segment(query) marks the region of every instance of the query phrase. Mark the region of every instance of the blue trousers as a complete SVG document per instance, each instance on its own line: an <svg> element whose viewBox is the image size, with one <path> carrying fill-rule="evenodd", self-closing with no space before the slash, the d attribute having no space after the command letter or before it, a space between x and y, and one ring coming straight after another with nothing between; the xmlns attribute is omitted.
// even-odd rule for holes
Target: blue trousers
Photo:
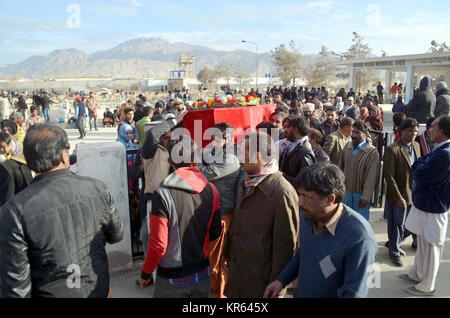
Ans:
<svg viewBox="0 0 450 318"><path fill-rule="evenodd" d="M91 130L92 128L92 119L94 122L94 126L96 130L97 128L97 118L95 118L93 117L94 113L94 112L89 111L88 115L89 117L89 125Z"/></svg>
<svg viewBox="0 0 450 318"><path fill-rule="evenodd" d="M50 121L49 112L49 108L43 108L43 114L44 118L46 121Z"/></svg>
<svg viewBox="0 0 450 318"><path fill-rule="evenodd" d="M411 208L411 204L405 208L398 207L397 205L386 201L385 208L385 216L387 220L387 230L389 242L389 252L391 256L397 257L401 257L400 250L400 243L404 241L412 233L405 229L405 222Z"/></svg>
<svg viewBox="0 0 450 318"><path fill-rule="evenodd" d="M371 202L370 201L366 208L362 209L359 208L359 202L362 196L362 193L355 193L347 192L343 203L351 208L357 212L361 215L367 220L369 221L369 215Z"/></svg>
<svg viewBox="0 0 450 318"><path fill-rule="evenodd" d="M75 119L69 119L68 122L69 124L71 129L74 128L78 128L77 124L77 120Z"/></svg>

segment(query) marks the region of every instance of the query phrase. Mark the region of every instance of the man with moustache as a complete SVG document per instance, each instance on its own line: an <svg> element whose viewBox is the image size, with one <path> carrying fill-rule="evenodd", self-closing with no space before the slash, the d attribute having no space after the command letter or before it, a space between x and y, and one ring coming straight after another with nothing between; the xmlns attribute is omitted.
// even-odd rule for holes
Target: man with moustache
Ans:
<svg viewBox="0 0 450 318"><path fill-rule="evenodd" d="M284 132L285 130L285 136L290 143L287 146L283 151L280 157L280 170L285 178L292 184L294 184L294 179L300 173L302 169L313 164L316 160L312 147L308 140L308 124L305 118L299 117L289 117L285 123Z"/></svg>
<svg viewBox="0 0 450 318"><path fill-rule="evenodd" d="M345 176L345 184L347 192L344 203L356 211L369 220L370 202L378 179L380 163L378 151L371 143L370 139L368 139L369 133L369 128L363 121L356 121L353 126L352 137L352 142L347 143L343 150L339 165Z"/></svg>
<svg viewBox="0 0 450 318"><path fill-rule="evenodd" d="M333 133L339 129L339 125L340 123L338 119L338 115L336 109L332 107L330 107L325 110L326 114L326 120L316 127L322 133L324 138Z"/></svg>
<svg viewBox="0 0 450 318"><path fill-rule="evenodd" d="M405 224L406 229L413 233L417 234L417 250L413 265L407 274L403 274L399 277L417 284L405 290L410 294L417 296L431 296L435 294L438 270L442 257L448 223L448 212L450 205L450 116L439 116L431 125L431 141L435 143L434 150L427 155L415 161L412 167L412 176L415 184L412 195L412 207Z"/></svg>
<svg viewBox="0 0 450 318"><path fill-rule="evenodd" d="M394 265L402 268L403 264L401 259L406 253L400 247L400 243L406 239L411 233L405 229L405 222L411 208L413 183L412 174L412 165L420 156L420 146L414 140L417 135L419 124L415 119L408 118L403 121L399 128L400 138L386 149L383 160L383 168L387 186L386 193L385 215L387 219L388 237L389 239L385 246L389 248L389 256Z"/></svg>
<svg viewBox="0 0 450 318"><path fill-rule="evenodd" d="M347 143L351 141L351 137L353 126L354 121L351 117L346 117L341 121L339 129L333 133L332 133L325 138L325 141L322 147L324 151L329 157L331 162L339 166L340 159L344 148Z"/></svg>
<svg viewBox="0 0 450 318"><path fill-rule="evenodd" d="M240 185L239 194L224 250L223 257L227 264L229 275L224 294L229 298L255 298L262 297L266 286L277 277L284 267L288 264L294 253L298 236L298 219L299 215L296 191L286 180L278 170L276 147L271 137L265 133L260 131L250 133L242 144L241 149L242 168L248 175Z"/></svg>
<svg viewBox="0 0 450 318"><path fill-rule="evenodd" d="M295 256L277 277L265 290L264 297L278 297L281 290L297 277L299 282L294 294L294 298L342 298L367 297L368 291L368 278L372 271L372 267L377 253L377 242L370 225L361 215L342 203L346 192L344 175L337 166L328 162L318 162L309 167L305 168L296 180L296 187L299 194L300 220L299 248Z"/></svg>

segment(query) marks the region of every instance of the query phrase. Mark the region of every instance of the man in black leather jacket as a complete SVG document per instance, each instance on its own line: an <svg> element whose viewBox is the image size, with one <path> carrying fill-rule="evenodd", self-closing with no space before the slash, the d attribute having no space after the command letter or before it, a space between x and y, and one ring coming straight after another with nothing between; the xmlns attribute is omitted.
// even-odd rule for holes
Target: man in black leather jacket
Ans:
<svg viewBox="0 0 450 318"><path fill-rule="evenodd" d="M31 185L16 195L0 208L0 268L2 297L107 297L110 291L109 282L108 262L105 247L106 243L114 244L123 239L123 225L117 214L114 202L105 184L95 179L73 175L68 169L70 147L65 131L59 127L49 124L41 124L27 132L24 142L24 154L28 167L37 174Z"/></svg>
<svg viewBox="0 0 450 318"><path fill-rule="evenodd" d="M290 142L281 154L280 157L280 171L283 172L283 175L293 186L297 175L299 175L302 169L315 163L316 159L313 151L311 145L308 140L308 128L309 130L308 122L302 117L296 116L298 117L289 117L285 123L284 132L285 132L285 136Z"/></svg>

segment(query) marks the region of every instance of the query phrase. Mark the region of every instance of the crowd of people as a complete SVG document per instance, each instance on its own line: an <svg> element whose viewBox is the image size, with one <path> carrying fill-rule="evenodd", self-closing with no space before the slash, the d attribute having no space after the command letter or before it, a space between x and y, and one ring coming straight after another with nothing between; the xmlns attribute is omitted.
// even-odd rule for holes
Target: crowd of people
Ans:
<svg viewBox="0 0 450 318"><path fill-rule="evenodd" d="M219 134L214 135L206 153L199 158L196 143L178 132L183 128L183 118L189 110L188 97L168 95L166 101L159 101L153 106L140 94L135 102L131 97L112 112L106 109L102 124L117 127L117 140L126 147L129 172L137 168L143 179L142 188L134 176L127 181L132 208L132 234L144 245L144 262L137 283L142 289L154 283L154 297L211 297L246 298L281 297L289 292L296 297L368 297L368 283L378 251L377 242L369 221L372 200L381 172L387 184L385 211L387 226L389 257L394 265L403 267L401 243L411 234L416 251L414 267L399 277L415 284L406 292L420 296L435 294L436 280L446 234L450 199L450 122L446 83L438 83L437 101L429 96L431 81L424 76L418 91L408 105L394 105L394 132L397 140L381 152L376 145L378 132L384 130L384 117L379 98L368 92L364 97L343 89L333 96L324 88L269 88L263 93L253 89L248 94L277 106L268 121L262 122L238 146L233 139L233 127L227 122L216 123L213 127ZM22 122L9 118L3 118L0 136L0 178L7 181L0 185L0 275L2 297L111 297L105 242L113 245L123 238L123 226L116 213L114 201L105 184L97 180L74 175L69 172L69 144L66 132L62 128L48 123L48 114L42 119L34 105L31 117ZM98 104L94 93L74 95L74 123L83 139L86 135L85 120L89 121L91 130L96 128ZM76 263L82 273L78 288L68 287L66 268ZM428 130L418 136L419 123L426 121Z"/></svg>

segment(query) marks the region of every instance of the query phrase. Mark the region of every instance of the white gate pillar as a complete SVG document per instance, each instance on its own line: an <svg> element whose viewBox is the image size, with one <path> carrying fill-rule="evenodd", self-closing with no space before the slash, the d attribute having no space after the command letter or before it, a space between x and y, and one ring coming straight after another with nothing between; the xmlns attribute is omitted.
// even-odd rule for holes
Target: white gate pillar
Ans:
<svg viewBox="0 0 450 318"><path fill-rule="evenodd" d="M415 81L415 71L416 67L411 65L408 65L407 68L406 87L406 94L404 102L405 102L406 105L413 97L413 93Z"/></svg>

